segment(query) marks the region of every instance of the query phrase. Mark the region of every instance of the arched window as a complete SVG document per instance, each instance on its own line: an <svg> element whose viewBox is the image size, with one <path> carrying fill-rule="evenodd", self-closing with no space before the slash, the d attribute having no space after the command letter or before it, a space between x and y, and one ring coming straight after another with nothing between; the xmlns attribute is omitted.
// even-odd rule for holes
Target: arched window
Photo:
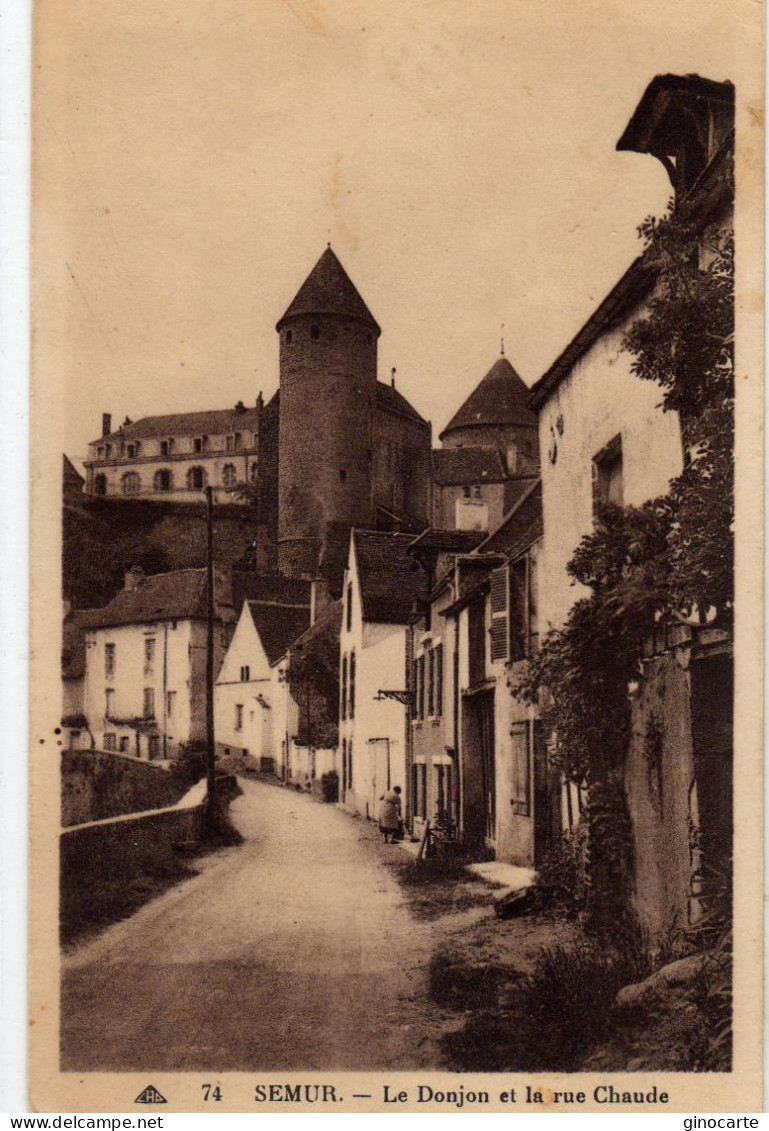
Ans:
<svg viewBox="0 0 769 1131"><path fill-rule="evenodd" d="M140 493L141 483L139 474L135 472L130 472L123 475L121 482L122 484L122 492L127 495Z"/></svg>
<svg viewBox="0 0 769 1131"><path fill-rule="evenodd" d="M107 482L105 474L97 474L94 480L94 494L101 496L107 495Z"/></svg>
<svg viewBox="0 0 769 1131"><path fill-rule="evenodd" d="M173 485L172 472L168 469L159 469L154 476L154 489L157 491L170 491Z"/></svg>
<svg viewBox="0 0 769 1131"><path fill-rule="evenodd" d="M224 485L230 487L236 484L237 478L236 469L233 464L225 464L222 470L222 481Z"/></svg>
<svg viewBox="0 0 769 1131"><path fill-rule="evenodd" d="M202 490L206 485L207 476L204 468L197 466L189 469L187 473L187 485L189 489L198 490Z"/></svg>

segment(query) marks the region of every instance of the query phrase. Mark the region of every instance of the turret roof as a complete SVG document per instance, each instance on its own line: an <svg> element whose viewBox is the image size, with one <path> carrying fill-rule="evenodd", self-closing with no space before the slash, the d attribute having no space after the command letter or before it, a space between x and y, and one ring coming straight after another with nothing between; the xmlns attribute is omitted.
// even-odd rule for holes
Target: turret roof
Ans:
<svg viewBox="0 0 769 1131"><path fill-rule="evenodd" d="M333 314L356 318L370 323L379 335L380 329L330 245L321 256L277 325L278 331L286 320L303 315Z"/></svg>
<svg viewBox="0 0 769 1131"><path fill-rule="evenodd" d="M440 435L440 439L456 430L484 425L515 425L536 426L536 418L529 407L529 390L506 357L500 357L464 403Z"/></svg>

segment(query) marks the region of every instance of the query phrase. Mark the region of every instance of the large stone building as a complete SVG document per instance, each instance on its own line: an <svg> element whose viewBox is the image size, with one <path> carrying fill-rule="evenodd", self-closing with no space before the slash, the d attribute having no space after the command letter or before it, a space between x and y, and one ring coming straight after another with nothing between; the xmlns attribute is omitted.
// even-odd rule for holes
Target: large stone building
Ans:
<svg viewBox="0 0 769 1131"><path fill-rule="evenodd" d="M235 503L258 496L258 538L254 564L261 570L281 572L285 577L325 577L337 588L344 572L351 528L419 531L427 525L429 512L431 428L394 386L377 380L377 343L381 330L330 246L323 254L277 325L280 342L280 389L265 407L260 394L253 408L240 402L231 409L128 420L113 432L109 414L104 414L102 436L89 446L85 493L94 496L202 503L204 488L212 486L216 503ZM250 495L233 493L232 488L243 483L254 485Z"/></svg>
<svg viewBox="0 0 769 1131"><path fill-rule="evenodd" d="M94 496L148 498L187 502L202 501L204 487L213 486L217 503L238 501L231 489L238 483L256 481L258 467L259 420L262 402L259 398L255 407L247 408L241 401L231 409L146 417L134 422L127 418L119 429L112 431L110 414L103 414L102 436L90 444L86 468L86 492Z"/></svg>
<svg viewBox="0 0 769 1131"><path fill-rule="evenodd" d="M377 380L377 344L381 330L330 247L323 254L276 327L280 336L280 392L278 466L278 569L287 576L325 576L338 583L346 565L350 528L418 531L428 524L431 428L393 386Z"/></svg>

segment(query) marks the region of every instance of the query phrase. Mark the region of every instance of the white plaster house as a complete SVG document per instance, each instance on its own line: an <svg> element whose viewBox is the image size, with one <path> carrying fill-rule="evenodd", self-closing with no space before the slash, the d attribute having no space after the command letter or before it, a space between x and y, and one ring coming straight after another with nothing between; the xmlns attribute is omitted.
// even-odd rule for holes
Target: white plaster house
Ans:
<svg viewBox="0 0 769 1131"><path fill-rule="evenodd" d="M542 472L544 535L540 564L540 630L561 627L581 592L565 569L581 539L592 531L597 504L604 502L638 506L665 492L683 467L682 431L676 413L661 411L661 388L632 374L632 356L621 347L625 331L643 312L655 285L654 267L640 256L629 268L580 331L532 389L532 404L538 414ZM625 764L625 790L634 833L635 905L642 924L653 933L695 918L703 841L711 844L715 864L722 864L731 844L731 649L723 641L677 628L655 633L651 625L646 660L633 707L633 735ZM734 90L730 83L717 83L694 76L663 75L651 82L616 148L657 156L670 176L675 193L674 207L699 231L731 223L732 199L729 171L733 146ZM649 766L650 725L654 730L657 765Z"/></svg>
<svg viewBox="0 0 769 1131"><path fill-rule="evenodd" d="M427 596L426 577L407 552L414 536L405 534L352 530L344 585L340 647L340 708L339 731L340 755L340 800L351 811L376 820L381 794L399 784L408 806L411 771L407 758L408 692L408 623Z"/></svg>
<svg viewBox="0 0 769 1131"><path fill-rule="evenodd" d="M234 633L215 684L215 735L218 753L241 753L250 755L268 770L282 764L281 745L283 734L279 702L283 697L283 689L279 683L279 661L285 656L288 645L309 626L310 604L289 604L276 600L245 600Z"/></svg>
<svg viewBox="0 0 769 1131"><path fill-rule="evenodd" d="M103 414L102 437L89 444L88 458L84 463L86 470L85 492L90 495L118 498L124 497L182 502L203 502L203 488L213 486L217 503L237 503L242 501L229 490L237 483L256 483L258 473L260 424L262 411L261 394L254 408L248 408L241 402L231 409L147 417L134 422L127 419L119 429L112 431L110 414Z"/></svg>
<svg viewBox="0 0 769 1131"><path fill-rule="evenodd" d="M205 741L206 607L206 571L200 568L150 576L137 569L126 572L126 586L106 607L89 615L85 629L85 665L84 710L97 749L114 750L147 759L170 759L177 756L185 745ZM224 658L234 619L226 576L215 570L215 670Z"/></svg>

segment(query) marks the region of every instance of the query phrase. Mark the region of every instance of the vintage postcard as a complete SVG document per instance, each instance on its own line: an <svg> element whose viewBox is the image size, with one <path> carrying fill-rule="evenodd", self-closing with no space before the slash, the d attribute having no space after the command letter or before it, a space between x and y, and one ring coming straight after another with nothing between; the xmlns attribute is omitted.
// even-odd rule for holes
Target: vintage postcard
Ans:
<svg viewBox="0 0 769 1131"><path fill-rule="evenodd" d="M45 0L35 8L33 229L30 1105L34 1111L163 1112L755 1112L761 1109L763 6L753 0L588 0L547 6L531 0L219 0L206 3Z"/></svg>

